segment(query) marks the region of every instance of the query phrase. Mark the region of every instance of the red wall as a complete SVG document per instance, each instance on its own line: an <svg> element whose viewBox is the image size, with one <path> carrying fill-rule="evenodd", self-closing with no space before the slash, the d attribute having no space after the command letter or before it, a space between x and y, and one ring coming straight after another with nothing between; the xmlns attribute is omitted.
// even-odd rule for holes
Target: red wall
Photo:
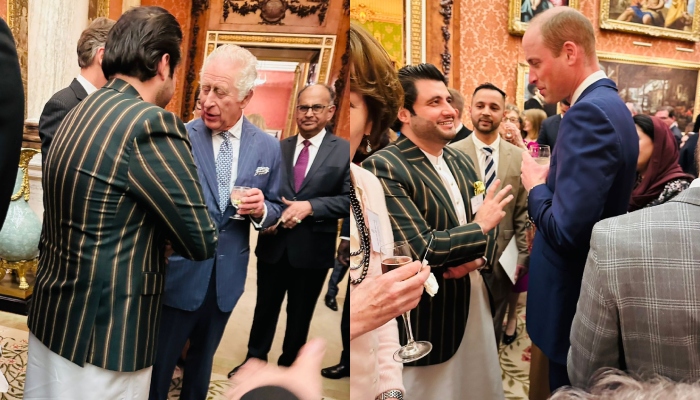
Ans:
<svg viewBox="0 0 700 400"><path fill-rule="evenodd" d="M284 129L287 121L287 113L294 83L295 73L291 72L269 71L259 70L259 77L265 76L267 82L255 88L255 93L250 103L245 109L245 115L248 115L257 113L263 115L268 129Z"/></svg>

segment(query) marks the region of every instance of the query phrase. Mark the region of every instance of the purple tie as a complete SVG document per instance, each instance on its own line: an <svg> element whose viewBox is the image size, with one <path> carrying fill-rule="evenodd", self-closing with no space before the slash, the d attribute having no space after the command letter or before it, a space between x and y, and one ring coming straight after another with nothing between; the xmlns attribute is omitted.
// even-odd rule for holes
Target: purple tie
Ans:
<svg viewBox="0 0 700 400"><path fill-rule="evenodd" d="M305 140L301 143L305 146L304 147L299 154L297 161L294 167L294 172L295 190L297 193L300 189L304 180L309 159L309 152L308 148L310 144L309 140Z"/></svg>

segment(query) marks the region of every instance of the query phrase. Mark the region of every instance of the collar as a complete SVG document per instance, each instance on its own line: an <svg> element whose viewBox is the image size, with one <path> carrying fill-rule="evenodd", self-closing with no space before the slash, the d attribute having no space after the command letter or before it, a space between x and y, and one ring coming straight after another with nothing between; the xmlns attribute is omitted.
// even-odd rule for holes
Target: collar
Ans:
<svg viewBox="0 0 700 400"><path fill-rule="evenodd" d="M455 132L459 132L463 127L464 126L462 122L461 124L461 120L459 124L455 129Z"/></svg>
<svg viewBox="0 0 700 400"><path fill-rule="evenodd" d="M500 144L500 134L498 134L496 140L492 143L489 145L486 144L479 139L478 139L476 134L473 133L472 135L474 143L477 149L477 153L483 149L484 147L488 147L492 148L494 153L498 151Z"/></svg>
<svg viewBox="0 0 700 400"><path fill-rule="evenodd" d="M327 132L325 128L323 128L319 133L310 139L307 139L312 143L310 144L316 147L319 148ZM297 134L297 142L296 146L303 146L303 142L305 139L299 134Z"/></svg>
<svg viewBox="0 0 700 400"><path fill-rule="evenodd" d="M672 129L674 127L678 127L678 125L677 121L674 121L669 127L669 129Z"/></svg>
<svg viewBox="0 0 700 400"><path fill-rule="evenodd" d="M97 89L97 88L84 77L80 74L76 77L78 81L83 87L87 93L89 95L98 90Z"/></svg>
<svg viewBox="0 0 700 400"><path fill-rule="evenodd" d="M590 75L578 86L573 95L570 102L571 106L573 106L582 93L590 86L594 83L602 79L608 78L604 71L598 70Z"/></svg>
<svg viewBox="0 0 700 400"><path fill-rule="evenodd" d="M690 188L700 188L700 178L696 179L694 179L691 183L689 187Z"/></svg>
<svg viewBox="0 0 700 400"><path fill-rule="evenodd" d="M239 140L241 140L242 129L243 115L239 118L239 119L229 130L225 132ZM221 131L212 131L212 137L216 136L217 134L223 132Z"/></svg>
<svg viewBox="0 0 700 400"><path fill-rule="evenodd" d="M444 164L444 160L443 156L445 151L441 151L441 152L437 157L432 155L428 153L422 149L420 149L427 158L431 163L432 165L436 167L440 165Z"/></svg>

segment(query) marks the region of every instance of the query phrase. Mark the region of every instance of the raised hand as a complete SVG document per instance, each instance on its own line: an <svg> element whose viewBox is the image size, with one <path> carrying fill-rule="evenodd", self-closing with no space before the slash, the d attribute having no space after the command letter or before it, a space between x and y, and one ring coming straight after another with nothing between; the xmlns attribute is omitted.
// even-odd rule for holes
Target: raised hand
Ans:
<svg viewBox="0 0 700 400"><path fill-rule="evenodd" d="M483 203L477 212L473 221L478 224L482 228L482 232L486 234L497 226L504 217L506 213L503 210L508 203L513 199L513 194L507 195L513 187L508 185L496 193L496 189L500 184L500 179L496 179L496 180L487 191L485 198Z"/></svg>

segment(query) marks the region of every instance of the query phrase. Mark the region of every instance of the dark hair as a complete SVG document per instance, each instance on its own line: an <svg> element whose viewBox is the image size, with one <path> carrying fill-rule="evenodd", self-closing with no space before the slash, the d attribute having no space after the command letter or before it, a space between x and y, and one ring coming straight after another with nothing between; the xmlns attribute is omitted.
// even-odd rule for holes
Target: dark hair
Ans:
<svg viewBox="0 0 700 400"><path fill-rule="evenodd" d="M310 87L315 86L321 86L327 89L328 93L329 93L330 103L332 105L334 105L335 96L335 92L333 88L331 86L323 84L312 84L306 86L299 91L297 95L297 102L304 91Z"/></svg>
<svg viewBox="0 0 700 400"><path fill-rule="evenodd" d="M399 79L404 90L404 106L412 115L416 115L413 108L417 97L417 90L415 84L416 80L431 80L443 82L447 86L447 80L444 75L440 72L436 66L426 63L415 65L408 65L401 68L398 73Z"/></svg>
<svg viewBox="0 0 700 400"><path fill-rule="evenodd" d="M169 54L170 58L169 62L171 77L181 58L180 47L182 39L182 32L179 24L173 15L163 8L154 6L147 7L136 7L129 10L122 15L109 33L105 47L105 52L102 64L103 73L107 79L111 79L116 73L137 78L143 82L153 78L157 73L158 65L163 55Z"/></svg>
<svg viewBox="0 0 700 400"><path fill-rule="evenodd" d="M656 112L661 111L667 111L668 113L668 117L670 118L674 118L676 117L674 108L669 106L666 106L662 107Z"/></svg>
<svg viewBox="0 0 700 400"><path fill-rule="evenodd" d="M473 97L478 92L481 90L491 90L499 92L502 96L505 102L506 94L503 90L502 90L496 86L491 83L487 82L477 86L473 93Z"/></svg>
<svg viewBox="0 0 700 400"><path fill-rule="evenodd" d="M636 125L640 127L640 128L653 142L654 138L654 127L652 119L648 116L643 114L638 114L633 116L633 120Z"/></svg>
<svg viewBox="0 0 700 400"><path fill-rule="evenodd" d="M396 119L398 111L403 101L403 90L399 82L396 70L388 54L374 37L362 27L351 21L349 33L350 58L353 67L350 72L350 91L361 95L366 104L368 112L367 117L372 123L368 139L374 152L380 147L385 137L388 144L387 129ZM355 153L355 157L364 152L362 144Z"/></svg>
<svg viewBox="0 0 700 400"><path fill-rule="evenodd" d="M571 105L569 100L565 99L561 100L561 103L566 106L570 107Z"/></svg>
<svg viewBox="0 0 700 400"><path fill-rule="evenodd" d="M464 99L460 92L453 88L448 88L448 90L452 98L452 102L451 104L453 108L459 112L460 116L461 117L463 113L464 105Z"/></svg>
<svg viewBox="0 0 700 400"><path fill-rule="evenodd" d="M114 25L116 21L102 17L95 19L81 34L77 44L78 63L81 68L87 68L92 64L99 48L104 47L109 32Z"/></svg>
<svg viewBox="0 0 700 400"><path fill-rule="evenodd" d="M527 85L527 89L529 93L533 96L535 95L536 84L530 83Z"/></svg>

